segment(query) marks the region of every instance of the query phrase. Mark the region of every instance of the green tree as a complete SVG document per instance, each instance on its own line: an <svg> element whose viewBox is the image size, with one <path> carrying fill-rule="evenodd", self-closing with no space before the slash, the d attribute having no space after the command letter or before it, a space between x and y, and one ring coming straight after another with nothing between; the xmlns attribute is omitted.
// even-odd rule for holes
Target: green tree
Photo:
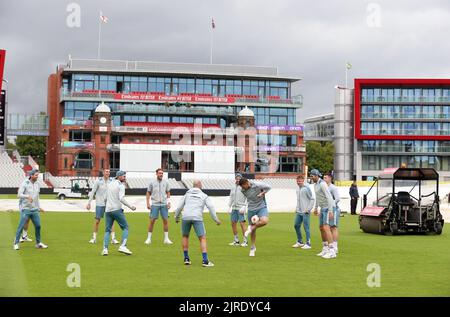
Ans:
<svg viewBox="0 0 450 317"><path fill-rule="evenodd" d="M45 167L46 149L46 137L26 136L18 136L16 140L16 147L20 154L20 155L25 156L29 155L33 157L33 158L39 165L40 169L43 169Z"/></svg>
<svg viewBox="0 0 450 317"><path fill-rule="evenodd" d="M307 141L306 144L306 162L308 166L308 170L317 169L322 173L331 172L334 168L334 146L332 142Z"/></svg>

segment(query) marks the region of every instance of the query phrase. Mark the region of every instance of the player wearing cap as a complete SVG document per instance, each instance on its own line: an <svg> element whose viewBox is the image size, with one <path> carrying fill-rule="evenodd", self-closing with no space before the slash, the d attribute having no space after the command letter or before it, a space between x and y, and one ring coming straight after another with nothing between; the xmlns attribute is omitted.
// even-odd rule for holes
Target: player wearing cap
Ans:
<svg viewBox="0 0 450 317"><path fill-rule="evenodd" d="M49 248L48 246L41 242L41 226L39 212L45 212L40 206L39 197L40 187L37 181L40 172L36 169L32 169L28 174L29 178L24 181L19 188L18 192L19 204L19 208L21 211L21 215L14 243L14 250L20 250L19 244L20 238L26 222L31 219L35 228L36 242L36 248L43 249Z"/></svg>
<svg viewBox="0 0 450 317"><path fill-rule="evenodd" d="M238 235L237 223L239 222L243 236L247 228L246 223L245 214L247 203L246 198L243 194L239 185L239 182L242 176L239 172L235 176L235 183L230 190L229 203L229 209L232 231L234 236L234 240L228 245L235 246L239 246L246 247L248 244L247 239L244 235L243 239L243 243L241 245L240 243Z"/></svg>
<svg viewBox="0 0 450 317"><path fill-rule="evenodd" d="M125 188L126 174L123 170L116 173L116 179L110 182L107 187L107 192L105 216L105 225L106 225L104 241L104 247L102 253L104 256L108 255L108 248L111 231L114 220L118 223L122 231L122 242L118 250L118 251L127 255L131 255L132 253L127 247L128 229L129 227L122 208L122 204L126 205L129 208L134 211L137 208L128 203L125 199Z"/></svg>
<svg viewBox="0 0 450 317"><path fill-rule="evenodd" d="M334 201L327 185L324 180L320 179L321 174L317 169L313 169L310 174L314 184L314 188L316 197L316 201L314 210L314 214L318 215L317 207L320 207L320 216L319 220L321 235L323 243L323 247L321 252L317 255L322 257L326 259L335 258L336 254L334 249L332 235L330 229L330 221L333 220L333 209L335 205Z"/></svg>

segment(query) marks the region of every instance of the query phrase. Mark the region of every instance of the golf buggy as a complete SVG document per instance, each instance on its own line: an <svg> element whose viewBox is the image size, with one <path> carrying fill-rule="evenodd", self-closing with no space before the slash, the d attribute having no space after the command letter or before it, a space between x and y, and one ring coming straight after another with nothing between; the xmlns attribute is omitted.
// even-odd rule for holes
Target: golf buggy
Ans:
<svg viewBox="0 0 450 317"><path fill-rule="evenodd" d="M87 199L89 194L91 190L88 179L86 178L73 178L75 179L71 179L71 184L70 188L55 188L54 191L57 195L57 197L61 200L63 200L67 198L78 198Z"/></svg>
<svg viewBox="0 0 450 317"><path fill-rule="evenodd" d="M443 229L444 221L439 208L439 197L438 193L439 185L439 174L432 168L399 168L397 169L386 169L376 180L367 193L363 197L363 209L359 217L359 224L361 229L367 233L385 234L390 235L410 233L430 233L441 234ZM372 206L367 206L367 196L376 184L376 198Z"/></svg>

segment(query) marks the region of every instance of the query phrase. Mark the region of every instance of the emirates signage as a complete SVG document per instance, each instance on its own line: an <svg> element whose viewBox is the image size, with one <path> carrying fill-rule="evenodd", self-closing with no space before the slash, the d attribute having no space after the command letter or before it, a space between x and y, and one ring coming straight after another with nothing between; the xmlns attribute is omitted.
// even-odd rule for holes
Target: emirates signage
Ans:
<svg viewBox="0 0 450 317"><path fill-rule="evenodd" d="M200 96L196 95L192 96L182 96L178 95L174 96L170 96L158 94L135 94L117 93L114 95L114 99L123 100L153 101L158 102L172 102L195 103L199 102L212 103L219 103L230 104L235 102L235 98L231 97Z"/></svg>

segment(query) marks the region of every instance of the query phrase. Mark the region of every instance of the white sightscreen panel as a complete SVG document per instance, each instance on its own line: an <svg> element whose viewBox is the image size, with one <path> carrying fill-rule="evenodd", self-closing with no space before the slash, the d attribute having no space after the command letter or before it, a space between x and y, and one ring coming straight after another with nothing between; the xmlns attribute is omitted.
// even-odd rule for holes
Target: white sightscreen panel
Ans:
<svg viewBox="0 0 450 317"><path fill-rule="evenodd" d="M234 173L234 152L224 151L198 151L194 153L194 171L197 173Z"/></svg>
<svg viewBox="0 0 450 317"><path fill-rule="evenodd" d="M154 171L161 166L161 151L159 150L121 149L120 152L120 169L129 172L143 172Z"/></svg>

